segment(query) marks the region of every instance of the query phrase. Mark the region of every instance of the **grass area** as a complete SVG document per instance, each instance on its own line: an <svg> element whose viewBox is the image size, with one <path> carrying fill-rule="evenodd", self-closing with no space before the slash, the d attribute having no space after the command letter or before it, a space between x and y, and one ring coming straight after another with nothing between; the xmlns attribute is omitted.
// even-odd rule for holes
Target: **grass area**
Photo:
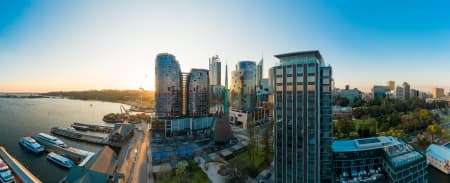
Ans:
<svg viewBox="0 0 450 183"><path fill-rule="evenodd" d="M446 123L450 122L450 118L441 118L440 121L441 125L443 123Z"/></svg>
<svg viewBox="0 0 450 183"><path fill-rule="evenodd" d="M256 148L253 148L254 154L255 154L254 161L255 159L254 163L255 167L259 167L259 165L263 162L264 158L264 154L261 148L257 151ZM240 158L245 160L249 160L249 155L247 150L245 151L244 151L238 154L235 158Z"/></svg>
<svg viewBox="0 0 450 183"><path fill-rule="evenodd" d="M187 178L188 179L183 182L202 183L211 183L211 182L207 176L201 169L200 167L196 166L195 165L195 169L191 172L188 172ZM165 178L160 178L156 177L155 180L156 183L176 183L180 182L178 177L174 174L172 174L172 175Z"/></svg>

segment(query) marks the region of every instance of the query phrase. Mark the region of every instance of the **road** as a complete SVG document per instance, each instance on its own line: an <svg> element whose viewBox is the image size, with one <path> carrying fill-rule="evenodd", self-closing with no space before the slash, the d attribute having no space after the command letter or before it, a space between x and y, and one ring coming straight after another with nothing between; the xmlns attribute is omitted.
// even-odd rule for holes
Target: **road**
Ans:
<svg viewBox="0 0 450 183"><path fill-rule="evenodd" d="M129 182L134 183L143 183L150 182L147 166L149 162L147 154L150 142L150 134L148 128L149 124L145 123L145 126L143 125L142 129L144 133L143 138L138 139L136 143L137 147L135 152L133 153L136 153L135 159L135 163L130 174L130 178L131 178Z"/></svg>

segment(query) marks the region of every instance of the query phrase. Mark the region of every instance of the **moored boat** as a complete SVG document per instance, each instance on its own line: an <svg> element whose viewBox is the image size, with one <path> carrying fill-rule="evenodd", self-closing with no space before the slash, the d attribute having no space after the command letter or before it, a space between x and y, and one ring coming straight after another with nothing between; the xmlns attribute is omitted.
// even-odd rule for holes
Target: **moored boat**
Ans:
<svg viewBox="0 0 450 183"><path fill-rule="evenodd" d="M38 138L44 141L54 145L59 146L64 148L68 146L64 143L64 142L57 138L53 136L49 135L45 133L40 133L35 137Z"/></svg>
<svg viewBox="0 0 450 183"><path fill-rule="evenodd" d="M28 150L36 154L39 154L44 151L44 148L40 144L36 142L36 140L30 137L23 137L19 139L19 144L26 148Z"/></svg>
<svg viewBox="0 0 450 183"><path fill-rule="evenodd" d="M1 159L0 160L0 182L5 183L13 183L14 181L14 177L7 164Z"/></svg>
<svg viewBox="0 0 450 183"><path fill-rule="evenodd" d="M65 157L55 153L52 152L47 155L47 159L57 164L66 168L70 168L69 169L74 165L73 161Z"/></svg>

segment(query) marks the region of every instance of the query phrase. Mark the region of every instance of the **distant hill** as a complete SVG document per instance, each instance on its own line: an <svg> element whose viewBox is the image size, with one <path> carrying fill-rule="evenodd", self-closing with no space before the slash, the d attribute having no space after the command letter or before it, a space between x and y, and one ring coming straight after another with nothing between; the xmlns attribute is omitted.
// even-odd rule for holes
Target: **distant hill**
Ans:
<svg viewBox="0 0 450 183"><path fill-rule="evenodd" d="M94 100L110 102L121 103L141 108L148 109L153 109L154 105L154 91L128 90L90 90L86 91L79 91L49 92L40 95L56 97L61 97L73 99L86 100ZM142 98L142 106L141 103L141 96Z"/></svg>

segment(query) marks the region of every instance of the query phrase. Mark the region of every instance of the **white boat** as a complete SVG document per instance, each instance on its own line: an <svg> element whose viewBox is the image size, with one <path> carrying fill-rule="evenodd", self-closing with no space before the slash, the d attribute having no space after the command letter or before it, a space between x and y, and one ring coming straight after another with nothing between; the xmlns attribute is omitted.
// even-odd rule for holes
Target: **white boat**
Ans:
<svg viewBox="0 0 450 183"><path fill-rule="evenodd" d="M45 133L39 133L36 137L42 140L51 144L55 145L66 148L67 146L64 142L53 136L49 135Z"/></svg>
<svg viewBox="0 0 450 183"><path fill-rule="evenodd" d="M7 164L1 159L0 160L0 182L3 183L13 183L14 181L14 177Z"/></svg>
<svg viewBox="0 0 450 183"><path fill-rule="evenodd" d="M69 169L74 165L73 161L67 158L55 153L52 152L47 155L47 159L53 162L66 168L70 168Z"/></svg>
<svg viewBox="0 0 450 183"><path fill-rule="evenodd" d="M40 144L36 142L36 140L30 137L23 137L19 139L19 144L26 148L28 150L36 154L39 154L44 151L44 148Z"/></svg>

